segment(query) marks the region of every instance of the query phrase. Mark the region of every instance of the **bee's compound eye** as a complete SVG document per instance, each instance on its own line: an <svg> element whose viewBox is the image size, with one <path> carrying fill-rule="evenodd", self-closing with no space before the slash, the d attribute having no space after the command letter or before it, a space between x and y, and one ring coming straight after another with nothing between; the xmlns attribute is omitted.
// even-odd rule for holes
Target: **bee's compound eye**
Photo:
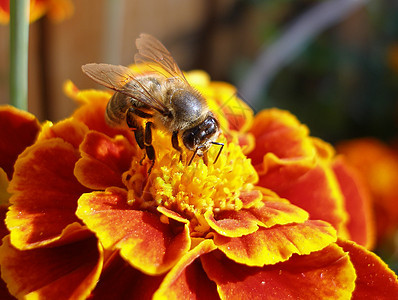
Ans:
<svg viewBox="0 0 398 300"><path fill-rule="evenodd" d="M199 130L198 126L196 126L192 128L185 131L182 135L182 139L184 144L189 150L195 150L198 143L198 137L197 139L198 134L198 130Z"/></svg>
<svg viewBox="0 0 398 300"><path fill-rule="evenodd" d="M209 114L204 120L203 122L192 128L185 131L182 136L183 142L186 147L190 150L194 150L200 146L203 146L210 143L212 139L217 138L219 131L219 124L212 114Z"/></svg>

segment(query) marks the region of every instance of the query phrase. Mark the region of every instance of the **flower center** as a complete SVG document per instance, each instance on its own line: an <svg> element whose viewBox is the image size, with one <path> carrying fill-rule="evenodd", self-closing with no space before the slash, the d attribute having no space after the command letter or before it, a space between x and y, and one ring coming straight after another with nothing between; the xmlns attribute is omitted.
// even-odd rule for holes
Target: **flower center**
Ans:
<svg viewBox="0 0 398 300"><path fill-rule="evenodd" d="M144 186L141 190L141 199L140 207L146 209L152 207L162 206L177 213L191 221L196 218L198 224L203 223L203 215L206 211L210 210L216 213L222 210L239 210L244 206L240 197L241 191L251 191L258 180L258 176L250 161L242 152L241 148L232 142L225 145L216 163L214 161L221 148L214 145L208 150L208 164L206 165L201 157L195 157L190 166L186 165L193 153L189 151L183 154L183 161L180 161L180 154L170 146L166 149L167 141L154 146L157 152L156 162ZM134 175L136 180L130 180L128 188L134 189L136 196L137 192L137 179L143 178L142 172L137 172L138 163L128 173ZM131 202L137 203L136 199Z"/></svg>

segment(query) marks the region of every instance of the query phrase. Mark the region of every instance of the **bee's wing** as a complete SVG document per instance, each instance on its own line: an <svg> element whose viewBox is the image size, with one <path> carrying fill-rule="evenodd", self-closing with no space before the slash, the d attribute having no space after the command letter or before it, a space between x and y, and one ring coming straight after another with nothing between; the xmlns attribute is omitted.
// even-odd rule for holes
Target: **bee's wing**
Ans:
<svg viewBox="0 0 398 300"><path fill-rule="evenodd" d="M82 69L85 74L96 82L104 86L133 98L136 100L141 102L149 107L158 111L163 114L167 114L169 110L162 102L151 95L143 84L138 81L130 69L126 67L118 65L102 64L91 63L82 66ZM125 84L132 81L138 85L142 90L135 90L133 94L132 89Z"/></svg>
<svg viewBox="0 0 398 300"><path fill-rule="evenodd" d="M159 66L165 71L172 77L178 78L182 80L189 85L183 73L180 69L175 61L169 52L162 43L151 35L142 33L136 41L136 45L139 52L135 56L135 63L147 63ZM170 77L164 74L166 77Z"/></svg>

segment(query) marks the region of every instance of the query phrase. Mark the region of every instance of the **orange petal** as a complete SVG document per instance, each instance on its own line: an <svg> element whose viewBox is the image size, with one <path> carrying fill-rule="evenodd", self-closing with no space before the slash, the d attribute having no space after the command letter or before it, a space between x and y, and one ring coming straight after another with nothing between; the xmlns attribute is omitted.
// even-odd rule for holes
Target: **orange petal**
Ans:
<svg viewBox="0 0 398 300"><path fill-rule="evenodd" d="M8 212L8 205L0 205L0 241L4 237L9 234L9 232L6 226L4 221L6 216L7 210Z"/></svg>
<svg viewBox="0 0 398 300"><path fill-rule="evenodd" d="M222 82L211 82L208 74L199 70L195 70L193 71L187 72L186 76L191 85L201 92L206 99L210 108L216 115L221 125L223 132L228 135L231 131L238 132L236 131L245 132L250 126L253 119L253 110L243 101L237 97L237 92L236 87L228 83Z"/></svg>
<svg viewBox="0 0 398 300"><path fill-rule="evenodd" d="M170 218L176 221L183 223L189 224L189 220L178 213L174 211L162 206L158 206L157 208L157 212L158 211L168 218Z"/></svg>
<svg viewBox="0 0 398 300"><path fill-rule="evenodd" d="M71 17L73 14L74 10L74 6L72 1L70 0L49 0L48 3L47 16L53 21L59 22Z"/></svg>
<svg viewBox="0 0 398 300"><path fill-rule="evenodd" d="M9 179L11 179L14 168L14 164L18 156L23 150L34 142L40 129L40 126L36 118L31 114L17 109L11 106L5 105L7 106L0 106L0 166L7 174Z"/></svg>
<svg viewBox="0 0 398 300"><path fill-rule="evenodd" d="M291 223L302 223L308 219L308 213L302 209L298 207L287 202L277 201L265 201L263 206L258 208L249 208L250 213L256 217L260 226L264 227L269 228L275 225L283 225Z"/></svg>
<svg viewBox="0 0 398 300"><path fill-rule="evenodd" d="M9 5L9 1L2 0L1 2L0 0L0 24L6 24L9 22L10 10Z"/></svg>
<svg viewBox="0 0 398 300"><path fill-rule="evenodd" d="M207 211L204 216L209 226L219 234L228 237L239 237L250 234L258 230L259 226L268 228L277 225L282 225L292 223L301 223L308 219L308 214L303 210L287 202L265 201L262 207L258 208L254 207L247 210L233 211L222 211L214 216L211 211Z"/></svg>
<svg viewBox="0 0 398 300"><path fill-rule="evenodd" d="M329 161L331 161L335 156L336 155L334 147L330 144L324 141L319 138L313 137L311 137L311 140L317 152L318 157L319 157L324 160Z"/></svg>
<svg viewBox="0 0 398 300"><path fill-rule="evenodd" d="M244 190L240 191L239 198L242 202L242 206L245 208L249 208L256 205L257 204L262 201L263 196L260 190L256 189L252 189L254 190Z"/></svg>
<svg viewBox="0 0 398 300"><path fill-rule="evenodd" d="M274 191L280 196L289 200L292 204L296 205L305 210L310 214L310 219L323 220L328 222L334 226L338 231L339 235L345 237L347 234L345 226L348 216L345 210L342 194L336 178L333 172L329 166L319 164L318 166L309 171L304 175L295 180L288 181L281 185L274 187ZM265 182L260 183L266 186Z"/></svg>
<svg viewBox="0 0 398 300"><path fill-rule="evenodd" d="M295 224L279 226L275 226L270 228L261 228L252 234L236 238L230 238L214 233L214 242L220 250L226 254L231 259L239 263L251 266L261 266L273 264L287 260L295 253L304 255L324 248L336 240L336 233L332 226L327 223L320 221L307 221L301 224Z"/></svg>
<svg viewBox="0 0 398 300"><path fill-rule="evenodd" d="M377 236L379 241L383 240L386 236L391 235L396 231L398 222L398 195L397 191L398 173L398 154L394 148L375 139L371 138L363 138L342 143L337 146L339 153L344 154L348 162L358 170L364 179L372 195L375 215L376 216Z"/></svg>
<svg viewBox="0 0 398 300"><path fill-rule="evenodd" d="M48 1L33 0L31 1L30 2L30 14L29 21L32 22L33 22L45 15L45 14L47 10L48 3L45 3Z"/></svg>
<svg viewBox="0 0 398 300"><path fill-rule="evenodd" d="M72 82L69 81L64 84L64 90L67 95L82 104L73 114L72 117L81 122L87 125L89 129L98 131L112 137L118 135L125 135L132 143L134 140L133 136L128 127L121 129L110 127L105 120L105 112L107 104L112 94L108 91L92 90L84 90L80 91Z"/></svg>
<svg viewBox="0 0 398 300"><path fill-rule="evenodd" d="M385 299L387 300L395 298L398 294L398 280L396 274L391 270L388 267L378 256L362 247L352 242L339 240L338 243L344 250L348 252L351 260L355 268L357 276L356 283L355 281L356 287L352 299Z"/></svg>
<svg viewBox="0 0 398 300"><path fill-rule="evenodd" d="M42 248L21 251L13 247L7 237L3 240L3 244L0 249L0 260L2 276L6 282L11 294L19 298L31 297L37 299L85 299L90 293L98 281L102 266L103 259L101 247L98 245L97 240L91 234L90 238L78 241L58 247Z"/></svg>
<svg viewBox="0 0 398 300"><path fill-rule="evenodd" d="M156 275L163 273L172 267L190 248L190 239L187 225L182 225L178 223L174 226L162 223L160 220L160 215L145 211L135 210L127 204L127 191L115 188L102 192L94 192L83 195L79 200L79 204L76 214L80 217L90 230L94 231L106 249L120 249L121 256L128 261L131 265L147 274Z"/></svg>
<svg viewBox="0 0 398 300"><path fill-rule="evenodd" d="M248 155L253 161L253 165L262 164L265 153L273 153L278 159L294 159L296 163L303 159L313 158L316 152L309 136L309 129L304 125L300 124L298 120L292 115L289 112L276 109L267 109L269 110L264 110L257 114L249 132L254 135L256 142L255 149Z"/></svg>
<svg viewBox="0 0 398 300"><path fill-rule="evenodd" d="M333 168L345 199L345 206L350 218L348 219L347 228L350 234L350 239L363 246L370 248L373 246L375 239L375 232L373 215L370 200L370 196L364 184L356 171L348 166L343 157L338 157L333 164Z"/></svg>
<svg viewBox="0 0 398 300"><path fill-rule="evenodd" d="M274 190L290 182L295 180L316 166L317 149L309 135L309 131L307 127L301 124L294 116L287 112L274 109L261 111L256 117L250 132L255 138L256 145L253 151L247 155L252 159L260 178L259 185Z"/></svg>
<svg viewBox="0 0 398 300"><path fill-rule="evenodd" d="M225 131L238 131L242 132L246 131L251 127L253 120L253 110L243 101L237 97L237 92L235 87L227 83L223 82L211 82L209 87L213 92L212 99L216 102L216 106L215 113L221 118L225 118L228 124L228 128L221 128Z"/></svg>
<svg viewBox="0 0 398 300"><path fill-rule="evenodd" d="M131 145L124 137L120 136L112 139L101 133L93 131L86 135L84 142L80 145L80 150L82 157L76 164L75 169L75 176L83 185L92 189L97 189L104 190L108 187L114 186L119 187L124 187L122 180L122 174L129 169L134 151L133 147Z"/></svg>
<svg viewBox="0 0 398 300"><path fill-rule="evenodd" d="M247 211L242 210L240 211L223 211L219 213L215 217L212 211L206 211L204 214L205 219L209 226L219 234L224 236L231 237L239 237L250 234L254 232L259 228L257 224L257 219Z"/></svg>
<svg viewBox="0 0 398 300"><path fill-rule="evenodd" d="M184 256L167 274L159 288L156 292L153 299L219 299L216 286L213 282L209 280L200 263L197 258L216 249L216 248L212 240L204 240Z"/></svg>
<svg viewBox="0 0 398 300"><path fill-rule="evenodd" d="M54 125L50 122L44 123L42 130L39 135L38 140L42 140L54 138L58 137L71 144L74 148L78 149L88 131L88 127L84 124L78 121L71 118L69 118L59 122Z"/></svg>
<svg viewBox="0 0 398 300"><path fill-rule="evenodd" d="M232 139L230 140L235 141L235 139L242 149L242 152L247 155L248 153L252 152L255 147L255 141L254 136L250 133L244 133L236 132L232 132Z"/></svg>
<svg viewBox="0 0 398 300"><path fill-rule="evenodd" d="M334 244L322 250L307 255L293 256L289 261L271 266L257 267L251 267L239 264L232 261L223 256L218 256L212 253L202 256L201 259L203 267L210 279L216 282L221 299L344 299L349 299L354 288L355 272L347 254Z"/></svg>
<svg viewBox="0 0 398 300"><path fill-rule="evenodd" d="M36 0L31 0L30 3L30 9L29 22L33 22L42 17L46 12L48 8L48 1ZM9 6L9 0L2 0L4 1L0 1L0 23L5 24L9 22L10 13Z"/></svg>
<svg viewBox="0 0 398 300"><path fill-rule="evenodd" d="M158 288L164 277L164 275L158 276L153 276L147 275L134 268L116 253L114 253L110 259L106 262L102 273L98 283L93 292L90 299L141 299L139 300L151 299L154 293Z"/></svg>
<svg viewBox="0 0 398 300"><path fill-rule="evenodd" d="M79 156L73 146L59 138L55 138L38 142L26 150L16 162L14 176L10 183L9 190L13 195L10 199L11 204L6 220L7 226L11 233L11 241L14 246L20 249L25 249L35 247L49 243L59 238L66 226L79 221L75 214L77 206L77 201L81 194L88 191L76 179L73 175L73 168Z"/></svg>

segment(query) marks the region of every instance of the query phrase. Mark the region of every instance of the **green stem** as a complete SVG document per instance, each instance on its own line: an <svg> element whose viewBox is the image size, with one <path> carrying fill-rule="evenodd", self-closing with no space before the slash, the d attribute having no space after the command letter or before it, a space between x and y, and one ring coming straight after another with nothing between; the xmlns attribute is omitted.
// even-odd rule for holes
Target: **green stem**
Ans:
<svg viewBox="0 0 398 300"><path fill-rule="evenodd" d="M28 51L29 29L29 18L30 0L11 0L10 3L10 103L17 108L24 110L28 110Z"/></svg>

